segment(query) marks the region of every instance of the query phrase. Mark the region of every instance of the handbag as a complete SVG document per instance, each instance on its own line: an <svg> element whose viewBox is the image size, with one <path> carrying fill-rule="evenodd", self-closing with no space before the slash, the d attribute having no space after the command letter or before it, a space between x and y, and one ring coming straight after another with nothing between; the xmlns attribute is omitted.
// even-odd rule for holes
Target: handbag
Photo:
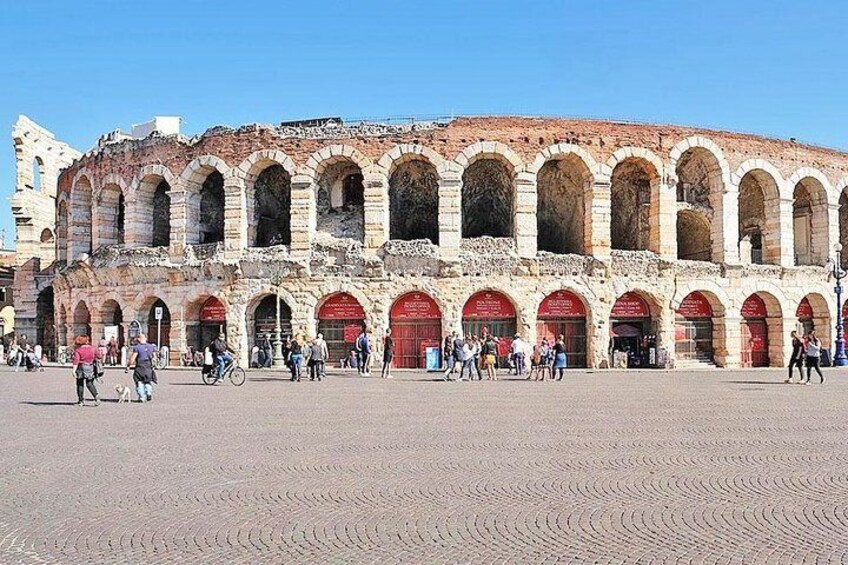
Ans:
<svg viewBox="0 0 848 565"><path fill-rule="evenodd" d="M97 359L93 363L94 369L95 378L102 378L105 372L105 368L103 362Z"/></svg>

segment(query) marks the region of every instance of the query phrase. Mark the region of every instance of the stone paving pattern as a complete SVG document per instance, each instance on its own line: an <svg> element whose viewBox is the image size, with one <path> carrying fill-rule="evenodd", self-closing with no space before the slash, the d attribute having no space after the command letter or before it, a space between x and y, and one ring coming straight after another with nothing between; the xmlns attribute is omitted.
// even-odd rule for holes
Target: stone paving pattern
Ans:
<svg viewBox="0 0 848 565"><path fill-rule="evenodd" d="M13 374L4 368L0 379L0 563L153 562L384 562L803 563L848 562L848 374L829 370L826 386L781 386L782 371L572 373L561 384L517 381L442 384L421 373L401 373L392 381L337 375L322 383L288 383L265 373L251 373L245 386L204 387L197 372L165 372L152 404L116 404L113 385L130 380L121 372L109 372L100 388L109 400L99 407L74 408L74 386L68 369L52 369L40 374Z"/></svg>

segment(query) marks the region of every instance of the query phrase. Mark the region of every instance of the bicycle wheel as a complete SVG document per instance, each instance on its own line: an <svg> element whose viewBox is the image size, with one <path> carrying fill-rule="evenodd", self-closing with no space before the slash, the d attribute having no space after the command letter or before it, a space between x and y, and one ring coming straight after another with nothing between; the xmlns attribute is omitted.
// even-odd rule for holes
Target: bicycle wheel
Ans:
<svg viewBox="0 0 848 565"><path fill-rule="evenodd" d="M243 385L246 379L246 374L244 370L240 367L234 367L230 373L229 377L233 385L238 386Z"/></svg>
<svg viewBox="0 0 848 565"><path fill-rule="evenodd" d="M215 373L214 369L209 371L202 371L202 379L205 385L210 385L214 384L215 380Z"/></svg>

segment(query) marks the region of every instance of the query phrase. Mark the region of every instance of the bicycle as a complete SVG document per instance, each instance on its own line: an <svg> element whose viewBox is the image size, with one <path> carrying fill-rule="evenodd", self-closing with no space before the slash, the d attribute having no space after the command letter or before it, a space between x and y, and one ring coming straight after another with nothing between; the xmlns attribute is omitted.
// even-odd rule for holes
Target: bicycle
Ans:
<svg viewBox="0 0 848 565"><path fill-rule="evenodd" d="M246 373L244 369L239 366L237 360L232 360L223 371L222 380L229 379L234 386L242 386L246 379ZM205 385L212 385L217 381L216 376L217 372L213 365L208 370L204 369L202 372L202 378Z"/></svg>

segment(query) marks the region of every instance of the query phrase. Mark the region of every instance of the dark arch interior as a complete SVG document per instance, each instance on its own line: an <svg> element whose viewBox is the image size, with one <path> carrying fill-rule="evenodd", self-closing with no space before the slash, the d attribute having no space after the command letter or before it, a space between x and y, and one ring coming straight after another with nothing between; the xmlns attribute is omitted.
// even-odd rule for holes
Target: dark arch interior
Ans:
<svg viewBox="0 0 848 565"><path fill-rule="evenodd" d="M201 188L200 213L200 244L222 242L224 238L224 186L223 177L220 172L214 171L208 175Z"/></svg>
<svg viewBox="0 0 848 565"><path fill-rule="evenodd" d="M277 299L276 295L268 295L262 299L256 307L254 315L254 326L253 328L254 340L257 340L266 335L273 341L275 337ZM285 301L280 300L280 310L281 332L282 336L292 335L291 316L291 311L288 305Z"/></svg>
<svg viewBox="0 0 848 565"><path fill-rule="evenodd" d="M170 243L170 186L165 180L161 180L156 188L153 197L153 230L152 245L158 247L167 247Z"/></svg>
<svg viewBox="0 0 848 565"><path fill-rule="evenodd" d="M38 294L36 308L37 317L36 338L36 343L41 344L44 352L51 359L55 359L55 323L54 294L52 286L48 286Z"/></svg>
<svg viewBox="0 0 848 565"><path fill-rule="evenodd" d="M678 259L701 261L710 261L711 255L711 238L709 222L699 211L683 210L677 214L677 227Z"/></svg>
<svg viewBox="0 0 848 565"><path fill-rule="evenodd" d="M506 165L495 159L481 159L468 166L463 175L462 200L462 237L469 238L485 236L500 237L513 237L513 200L514 196L513 175Z"/></svg>
<svg viewBox="0 0 848 565"><path fill-rule="evenodd" d="M537 177L538 204L537 209L537 220L538 246L539 250L562 254L569 253L584 253L584 192L589 176L573 163L563 159L548 161L540 170Z"/></svg>
<svg viewBox="0 0 848 565"><path fill-rule="evenodd" d="M291 209L291 199L290 176L283 166L277 165L272 165L263 170L258 176L254 185L254 219L256 227L255 246L260 247L266 247L274 245L289 245L291 241L290 223Z"/></svg>
<svg viewBox="0 0 848 565"><path fill-rule="evenodd" d="M645 167L636 160L626 160L616 166L613 172L611 182L611 244L613 249L630 250L643 250L648 249L650 229L650 213L651 177Z"/></svg>
<svg viewBox="0 0 848 565"><path fill-rule="evenodd" d="M390 218L390 239L407 240L428 239L434 244L439 244L438 209L438 176L434 167L428 162L421 160L411 160L399 165L392 174L389 180Z"/></svg>

